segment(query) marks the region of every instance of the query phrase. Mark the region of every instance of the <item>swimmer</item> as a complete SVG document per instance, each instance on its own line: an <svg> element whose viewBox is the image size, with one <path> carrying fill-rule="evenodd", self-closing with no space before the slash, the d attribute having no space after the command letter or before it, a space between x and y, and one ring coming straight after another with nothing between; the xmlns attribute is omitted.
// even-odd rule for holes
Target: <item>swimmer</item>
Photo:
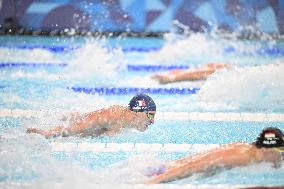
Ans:
<svg viewBox="0 0 284 189"><path fill-rule="evenodd" d="M176 82L185 81L192 81L203 80L207 78L209 76L214 73L218 70L230 67L230 65L226 64L206 64L197 69L181 70L174 70L168 73L160 74L155 74L150 78L157 80L160 84L164 84Z"/></svg>
<svg viewBox="0 0 284 189"><path fill-rule="evenodd" d="M168 165L166 169L161 173L161 169L157 169L159 173L151 175L157 175L150 179L147 183L149 184L164 183L188 177L195 173L205 172L219 168L231 168L241 166L245 166L250 164L255 163L267 162L272 163L273 167L277 168L281 166L281 163L284 159L284 140L282 131L279 128L270 127L263 130L259 135L254 143L250 144L241 142L223 145L223 146L216 148L207 152L198 154L191 157L186 157L182 159L175 161Z"/></svg>
<svg viewBox="0 0 284 189"><path fill-rule="evenodd" d="M143 94L138 94L131 99L128 106L124 106L114 105L108 108L103 109L88 113L78 117L77 120L70 124L68 128L61 126L56 127L48 131L36 128L28 128L26 133L36 133L42 135L47 138L59 136L66 137L75 135L88 136L113 135L119 133L122 129L129 128L134 128L142 132L148 129L148 126L154 123L154 119L156 111L156 106L152 98L147 95Z"/></svg>

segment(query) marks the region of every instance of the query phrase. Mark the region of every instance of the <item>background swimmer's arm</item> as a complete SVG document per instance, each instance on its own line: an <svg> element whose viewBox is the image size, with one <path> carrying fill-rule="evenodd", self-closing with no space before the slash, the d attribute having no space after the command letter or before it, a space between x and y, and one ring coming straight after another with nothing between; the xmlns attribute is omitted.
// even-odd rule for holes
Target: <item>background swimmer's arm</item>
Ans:
<svg viewBox="0 0 284 189"><path fill-rule="evenodd" d="M173 82L184 81L193 81L206 79L209 75L213 74L216 70L224 68L228 66L229 65L221 64L208 64L206 65L201 67L201 68L194 70L175 70L165 74L156 74L152 76L152 78L158 80L159 82L164 84Z"/></svg>
<svg viewBox="0 0 284 189"><path fill-rule="evenodd" d="M154 178L147 183L151 184L160 183L164 182L168 182L184 178L196 173L212 169L219 166L230 167L234 167L244 165L249 163L251 159L249 151L250 147L242 143L234 143L236 144L227 145L218 149L214 149L208 152L197 155L193 157L184 158L182 161L176 161L177 163L173 165L164 173Z"/></svg>

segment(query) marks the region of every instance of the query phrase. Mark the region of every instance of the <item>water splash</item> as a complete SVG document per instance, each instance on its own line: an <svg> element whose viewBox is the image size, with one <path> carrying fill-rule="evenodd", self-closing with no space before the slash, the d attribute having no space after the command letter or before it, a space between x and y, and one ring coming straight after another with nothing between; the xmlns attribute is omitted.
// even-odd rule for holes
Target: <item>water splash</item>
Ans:
<svg viewBox="0 0 284 189"><path fill-rule="evenodd" d="M273 64L269 65L265 65L250 67L238 67L234 69L223 70L214 74L213 76L209 78L205 84L201 88L199 95L200 99L207 104L214 104L217 109L225 106L229 106L233 109L241 110L246 111L254 111L258 112L265 111L283 111L284 103L284 85L282 81L284 80L284 64Z"/></svg>
<svg viewBox="0 0 284 189"><path fill-rule="evenodd" d="M192 35L187 38L179 39L173 34L169 34L165 36L166 42L162 49L158 52L154 52L149 54L147 58L149 61L165 63L179 63L183 62L188 64L194 62L194 60L206 57L211 57L212 55L217 56L216 59L222 55L223 50L223 46L217 43L206 36L207 35L199 34Z"/></svg>
<svg viewBox="0 0 284 189"><path fill-rule="evenodd" d="M272 48L277 47L277 41L270 39L255 41L247 40L237 40L238 33L233 33L230 38L225 38L221 36L216 34L214 30L210 33L205 34L188 32L184 35L177 34L173 32L169 33L165 35L165 44L159 52L153 52L148 54L145 59L148 62L164 64L171 64L175 63L180 64L195 64L218 63L230 63L246 65L265 63L273 59L277 59L281 60L281 57L272 57L268 54L264 54L260 53L260 50Z"/></svg>
<svg viewBox="0 0 284 189"><path fill-rule="evenodd" d="M103 44L99 44L94 42L92 43L88 43L81 48L75 51L71 60L69 63L70 66L68 70L65 74L65 76L74 78L90 78L99 80L103 82L107 80L110 82L110 80L115 81L117 77L119 77L122 70L126 69L125 62L122 51L118 49L116 50L110 51L106 48L103 47Z"/></svg>

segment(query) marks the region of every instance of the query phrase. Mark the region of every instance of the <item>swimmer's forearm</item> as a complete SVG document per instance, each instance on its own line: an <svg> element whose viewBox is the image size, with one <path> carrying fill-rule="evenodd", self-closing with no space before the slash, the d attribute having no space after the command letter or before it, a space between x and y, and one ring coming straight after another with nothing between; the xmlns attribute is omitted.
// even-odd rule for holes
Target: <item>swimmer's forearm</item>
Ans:
<svg viewBox="0 0 284 189"><path fill-rule="evenodd" d="M184 72L181 72L175 75L174 77L174 81L183 81L190 80L192 81L205 79L210 75L214 73L217 70L213 69L206 69L202 70L194 71L188 70Z"/></svg>
<svg viewBox="0 0 284 189"><path fill-rule="evenodd" d="M148 182L150 184L164 183L187 177L193 174L194 173L198 172L204 167L202 166L198 166L202 163L201 162L197 162L189 161L188 163L182 162L184 163L180 163L174 164L168 167L168 170L164 173L156 177Z"/></svg>
<svg viewBox="0 0 284 189"><path fill-rule="evenodd" d="M43 135L47 138L53 137L61 135L61 133L64 128L63 126L60 126L56 127L48 131L46 131L41 135Z"/></svg>
<svg viewBox="0 0 284 189"><path fill-rule="evenodd" d="M62 133L63 136L70 136L78 134L82 134L86 132L86 131L90 129L94 129L94 131L97 127L97 129L106 128L102 125L107 125L102 123L104 122L98 120L94 121L94 120L92 121L85 121L77 122L74 124L65 129L64 130ZM93 128L94 127L96 128Z"/></svg>
<svg viewBox="0 0 284 189"><path fill-rule="evenodd" d="M171 82L180 81L192 80L191 81L206 79L209 76L215 72L220 69L222 69L226 67L228 67L231 65L221 64L210 64L195 70L186 70L177 72L172 74L172 75L170 74L172 78Z"/></svg>
<svg viewBox="0 0 284 189"><path fill-rule="evenodd" d="M68 128L64 129L64 131L62 133L63 136L70 136L82 133L85 130L89 128L90 128L90 124L84 123L86 122L82 122L80 123L76 123L69 126Z"/></svg>
<svg viewBox="0 0 284 189"><path fill-rule="evenodd" d="M188 164L183 162L180 164L178 164L163 175L162 174L160 178L156 178L157 180L155 181L163 182L167 182L187 177L191 175L192 174L204 171L213 169L217 167L234 167L246 165L250 162L250 157L248 152L247 149L245 149L241 151L236 150L233 146L232 148L227 148L213 149L213 150L197 156L193 158L189 158Z"/></svg>
<svg viewBox="0 0 284 189"><path fill-rule="evenodd" d="M201 172L207 169L210 169L217 166L222 164L223 163L222 158L218 157L221 155L218 151L213 152L213 150L211 154L207 152L203 154L198 155L192 158L192 157L185 158L181 160L177 161L171 166L169 168L166 172L158 176L149 182L151 184L159 183L168 182L187 177L195 173Z"/></svg>
<svg viewBox="0 0 284 189"><path fill-rule="evenodd" d="M187 167L183 166L181 167L173 167L169 168L166 172L152 179L148 182L148 184L152 184L163 183L170 182L179 179L187 177L193 174L194 172L194 171Z"/></svg>

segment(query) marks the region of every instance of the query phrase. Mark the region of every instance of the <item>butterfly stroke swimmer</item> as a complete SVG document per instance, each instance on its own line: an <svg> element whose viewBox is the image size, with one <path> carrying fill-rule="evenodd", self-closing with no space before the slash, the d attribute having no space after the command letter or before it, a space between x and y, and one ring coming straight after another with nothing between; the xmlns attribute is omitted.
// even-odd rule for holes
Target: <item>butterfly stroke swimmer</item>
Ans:
<svg viewBox="0 0 284 189"><path fill-rule="evenodd" d="M42 135L47 138L59 136L66 137L75 135L88 136L113 135L119 133L123 129L129 128L133 128L138 130L142 132L148 129L148 126L154 123L154 119L156 111L156 107L155 103L151 97L145 94L138 94L132 98L127 106L114 105L108 108L102 109L92 112L84 114L76 119L66 128L63 126L59 126L47 131L41 129L35 128L28 128L26 133L36 133Z"/></svg>
<svg viewBox="0 0 284 189"><path fill-rule="evenodd" d="M149 184L165 183L185 178L190 176L195 173L205 172L207 171L214 170L217 168L231 168L241 166L245 166L250 164L255 163L267 162L272 163L273 167L277 168L281 166L281 163L284 159L284 140L282 131L280 129L272 127L268 127L261 132L257 138L256 141L250 144L241 142L233 143L224 145L206 152L195 155L190 157L186 157L169 163L166 167L157 168L156 173L151 172L150 176L153 176L146 182Z"/></svg>

